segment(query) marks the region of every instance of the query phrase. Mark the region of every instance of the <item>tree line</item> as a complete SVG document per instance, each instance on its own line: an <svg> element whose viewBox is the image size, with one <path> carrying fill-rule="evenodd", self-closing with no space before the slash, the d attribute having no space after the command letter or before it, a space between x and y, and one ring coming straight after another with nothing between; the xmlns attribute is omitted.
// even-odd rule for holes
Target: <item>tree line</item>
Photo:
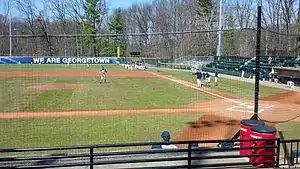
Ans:
<svg viewBox="0 0 300 169"><path fill-rule="evenodd" d="M106 0L42 0L40 5L31 0L0 0L0 6L4 12L0 14L0 35L9 35L10 11L16 11L19 17L14 14L11 21L12 27L12 51L12 55L57 56L117 56L117 46L121 49L121 56L129 56L131 52L140 52L142 57L176 58L185 56L204 55L216 55L219 13L219 0L155 0L148 2L136 3L127 8L109 9ZM299 49L298 40L300 17L300 0L263 0L262 11L262 48L264 54L273 53L277 51L295 52ZM245 57L251 57L255 55L257 7L256 0L223 0L223 14L222 55L231 55ZM9 55L9 36L0 36L0 55ZM75 36L81 34L87 34L91 35L104 34L112 36ZM33 35L30 37L21 37L21 35ZM69 35L56 37L51 35ZM169 32L177 32L175 35ZM129 34L135 36L127 36Z"/></svg>

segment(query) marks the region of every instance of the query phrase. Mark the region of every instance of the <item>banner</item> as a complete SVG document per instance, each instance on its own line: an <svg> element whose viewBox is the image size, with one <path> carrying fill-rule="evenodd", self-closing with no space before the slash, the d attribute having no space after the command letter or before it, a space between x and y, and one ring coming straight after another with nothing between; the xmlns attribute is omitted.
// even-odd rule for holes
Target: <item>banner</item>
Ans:
<svg viewBox="0 0 300 169"><path fill-rule="evenodd" d="M0 64L121 64L121 59L116 57L0 57Z"/></svg>

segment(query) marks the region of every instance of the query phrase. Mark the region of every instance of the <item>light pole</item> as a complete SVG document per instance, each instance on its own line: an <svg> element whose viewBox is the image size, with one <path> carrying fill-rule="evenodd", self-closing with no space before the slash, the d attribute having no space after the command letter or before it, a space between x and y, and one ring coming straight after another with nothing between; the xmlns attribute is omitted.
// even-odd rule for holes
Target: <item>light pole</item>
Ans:
<svg viewBox="0 0 300 169"><path fill-rule="evenodd" d="M12 55L12 23L11 14L11 10L9 13L9 36L10 34L9 39L10 43L9 41L10 47L10 58Z"/></svg>
<svg viewBox="0 0 300 169"><path fill-rule="evenodd" d="M223 0L220 0L220 4L219 15L219 21L218 40L217 52L217 56L218 60L220 60L222 45L222 30L223 26L222 22L223 6Z"/></svg>

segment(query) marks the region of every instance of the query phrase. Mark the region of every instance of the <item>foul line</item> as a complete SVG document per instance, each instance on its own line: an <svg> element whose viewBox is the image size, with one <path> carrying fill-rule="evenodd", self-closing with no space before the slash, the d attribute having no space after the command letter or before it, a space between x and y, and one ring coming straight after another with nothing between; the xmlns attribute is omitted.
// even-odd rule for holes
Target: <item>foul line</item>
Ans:
<svg viewBox="0 0 300 169"><path fill-rule="evenodd" d="M242 102L237 101L233 99L230 99L220 95L213 93L210 92L194 86L189 84L186 83L188 82L181 80L179 80L171 78L161 75L158 74L153 72L149 72L152 73L154 75L159 77L162 78L172 81L176 83L178 83L185 86L198 90L203 92L214 96L217 97L227 100L234 103L242 104Z"/></svg>
<svg viewBox="0 0 300 169"><path fill-rule="evenodd" d="M179 80L165 76L157 74L158 73L150 72L151 73L154 75L174 82L191 88L198 90L216 97L227 100L228 101L238 104L239 105L227 108L227 110L231 111L246 112L253 113L253 110L241 110L246 108L245 107L251 108L252 109L254 105L252 106L251 106L247 103L240 102L236 100L228 98L225 97L208 91L202 89L197 87L187 83L190 83L188 82L183 80ZM275 106L273 105L261 105L259 106L263 108L257 112L260 113L266 110L264 109L269 109ZM238 110L235 109L238 108Z"/></svg>

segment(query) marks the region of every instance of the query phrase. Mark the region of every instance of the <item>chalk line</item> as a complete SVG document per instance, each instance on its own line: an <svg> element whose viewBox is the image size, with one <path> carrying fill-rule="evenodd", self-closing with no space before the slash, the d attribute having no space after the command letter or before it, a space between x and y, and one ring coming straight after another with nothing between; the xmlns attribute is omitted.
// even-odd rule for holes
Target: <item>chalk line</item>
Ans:
<svg viewBox="0 0 300 169"><path fill-rule="evenodd" d="M237 101L233 99L228 98L214 93L207 91L195 86L189 84L188 85L186 81L174 79L166 76L160 75L156 73L152 72L149 73L153 73L152 74L159 77L162 78L172 81L176 83L178 83L185 86L198 90L211 95L219 98L224 99L231 102L235 103L242 104L242 102Z"/></svg>

